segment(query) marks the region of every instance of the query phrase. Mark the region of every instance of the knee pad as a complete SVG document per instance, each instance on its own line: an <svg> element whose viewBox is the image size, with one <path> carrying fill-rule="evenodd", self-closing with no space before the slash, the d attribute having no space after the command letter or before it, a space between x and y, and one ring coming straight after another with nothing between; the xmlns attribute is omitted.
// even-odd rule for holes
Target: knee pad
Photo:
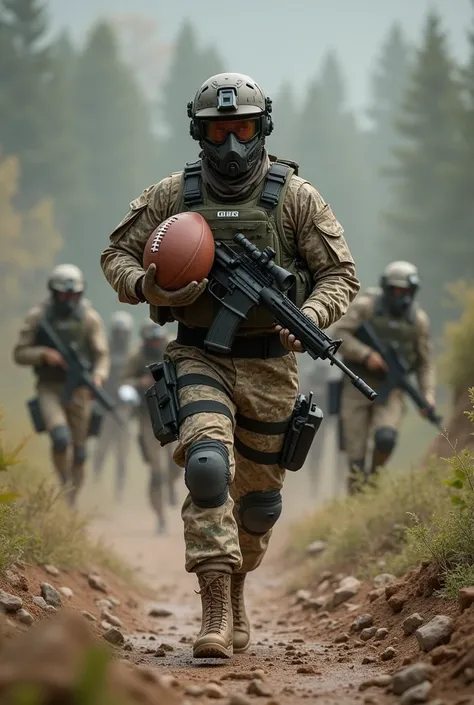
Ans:
<svg viewBox="0 0 474 705"><path fill-rule="evenodd" d="M86 460L87 454L85 446L75 446L74 449L74 454L73 461L75 465L82 465L84 464Z"/></svg>
<svg viewBox="0 0 474 705"><path fill-rule="evenodd" d="M214 508L223 505L228 497L230 479L229 458L226 446L219 441L203 440L190 445L187 455L185 469L185 484L190 493L193 503L197 506L203 508Z"/></svg>
<svg viewBox="0 0 474 705"><path fill-rule="evenodd" d="M374 438L374 445L376 450L382 453L391 453L395 446L397 438L397 430L393 428L389 427L380 427L375 431Z"/></svg>
<svg viewBox="0 0 474 705"><path fill-rule="evenodd" d="M51 430L50 435L53 451L57 453L65 453L68 447L71 442L71 434L69 428L66 426L57 426Z"/></svg>
<svg viewBox="0 0 474 705"><path fill-rule="evenodd" d="M155 472L151 474L149 486L151 490L158 489L162 486L162 478L160 473Z"/></svg>
<svg viewBox="0 0 474 705"><path fill-rule="evenodd" d="M244 495L240 500L239 514L242 526L246 533L254 535L264 535L272 528L281 515L282 507L282 499L280 491L275 490L266 492L252 492Z"/></svg>

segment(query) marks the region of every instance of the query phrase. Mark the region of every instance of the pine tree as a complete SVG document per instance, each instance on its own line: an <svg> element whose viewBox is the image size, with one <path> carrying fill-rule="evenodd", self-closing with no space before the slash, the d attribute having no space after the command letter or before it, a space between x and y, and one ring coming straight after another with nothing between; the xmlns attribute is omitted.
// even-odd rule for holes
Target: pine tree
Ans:
<svg viewBox="0 0 474 705"><path fill-rule="evenodd" d="M161 114L166 132L166 142L161 160L162 176L182 168L186 162L196 158L200 147L189 135L189 120L186 109L187 103L193 99L197 90L208 77L223 71L223 64L217 53L211 49L201 50L198 45L194 28L187 20L182 26L177 38L168 75L163 87L161 105Z"/></svg>
<svg viewBox="0 0 474 705"><path fill-rule="evenodd" d="M281 158L291 159L295 159L296 137L299 117L297 107L298 103L294 91L293 84L289 81L285 81L281 86L273 102L272 109L272 116L275 126L275 128L268 141L268 148L270 152Z"/></svg>
<svg viewBox="0 0 474 705"><path fill-rule="evenodd" d="M396 166L389 172L394 180L395 208L386 218L392 235L385 244L386 254L394 259L410 259L420 266L423 281L424 299L433 318L439 319L439 309L443 296L443 284L458 277L463 265L463 255L458 250L459 240L457 206L452 196L455 176L460 155L459 124L461 105L459 87L455 79L455 65L449 54L445 35L438 16L431 12L427 19L422 47L417 51L413 72L403 105L403 112L397 124L398 134L402 145L395 150Z"/></svg>
<svg viewBox="0 0 474 705"><path fill-rule="evenodd" d="M323 63L320 73L311 83L306 93L307 99L303 107L296 132L297 136L295 155L301 166L301 175L311 181L329 203L346 230L349 246L358 266L359 276L365 279L371 272L370 264L367 260L367 249L373 230L367 181L365 141L353 115L346 107L343 75L335 55L328 55Z"/></svg>
<svg viewBox="0 0 474 705"><path fill-rule="evenodd" d="M106 244L108 235L127 210L129 202L157 177L154 172L155 142L150 129L149 111L131 71L120 58L115 35L106 23L100 22L92 28L84 48L78 57L73 88L75 98L74 109L76 116L76 139L80 154L77 164L80 179L74 202L68 210L67 226L64 230L67 257L85 270L91 272L89 290L93 300L105 295L106 286L99 269L98 240Z"/></svg>
<svg viewBox="0 0 474 705"><path fill-rule="evenodd" d="M47 33L48 29L43 4L37 0L0 0L0 143L6 152L18 156L22 166L22 180L19 198L23 204L31 205L44 195L43 179L48 167L48 156L44 149L43 141L46 129L45 109L46 95L50 66L49 48L47 42Z"/></svg>
<svg viewBox="0 0 474 705"><path fill-rule="evenodd" d="M20 187L20 162L15 156L5 156L0 153L0 297L2 304L0 319L4 331L3 324L24 313L31 303L44 295L44 285L41 279L54 264L55 258L62 245L61 238L54 225L52 204L47 199L37 203L29 211L19 212L15 205Z"/></svg>
<svg viewBox="0 0 474 705"><path fill-rule="evenodd" d="M391 28L381 50L377 63L377 67L372 79L372 105L369 111L369 116L373 119L374 127L372 133L372 139L373 149L378 178L382 169L390 164L393 150L397 144L396 119L401 108L410 73L410 65L411 49L406 40L399 24L394 24Z"/></svg>

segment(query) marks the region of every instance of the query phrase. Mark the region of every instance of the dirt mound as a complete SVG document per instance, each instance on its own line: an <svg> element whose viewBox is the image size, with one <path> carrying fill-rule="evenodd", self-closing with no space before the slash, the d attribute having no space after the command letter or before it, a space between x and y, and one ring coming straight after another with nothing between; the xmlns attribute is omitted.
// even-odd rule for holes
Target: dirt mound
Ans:
<svg viewBox="0 0 474 705"><path fill-rule="evenodd" d="M456 395L455 395L451 417L445 422L446 434L438 434L429 447L425 457L425 462L433 457L451 457L453 453L452 446L474 450L474 443L473 426L465 412L472 411L472 403L471 403L468 390L464 390Z"/></svg>
<svg viewBox="0 0 474 705"><path fill-rule="evenodd" d="M380 668L380 673L391 675L411 664L426 662L433 668L433 688L429 698L449 696L449 702L463 702L462 697L472 692L474 681L474 603L462 613L458 602L440 598L436 592L442 587L439 572L435 566L427 563L412 570L399 580L387 575L380 575L370 584L361 584L353 596L334 608L334 595L343 576L324 575L319 587L315 587L311 594L300 593L288 613L294 618L300 611L302 623L311 624L320 641L333 641L333 648L341 650L340 660L346 658L346 654L360 654L359 668L370 665ZM423 650L417 628L427 626L437 615L443 615L442 622L447 631L433 647ZM454 694L459 700L451 700Z"/></svg>
<svg viewBox="0 0 474 705"><path fill-rule="evenodd" d="M83 617L72 613L60 613L35 625L27 632L2 641L0 652L0 701L6 704L17 702L14 691L20 686L33 685L41 696L40 700L43 705L71 705L90 701L88 697L84 697L85 685L90 686L83 674L88 652L97 642ZM129 664L112 660L106 665L105 686L93 700L98 705L109 705L116 702L145 705L174 705L180 702L176 695L162 682L154 670L135 667Z"/></svg>

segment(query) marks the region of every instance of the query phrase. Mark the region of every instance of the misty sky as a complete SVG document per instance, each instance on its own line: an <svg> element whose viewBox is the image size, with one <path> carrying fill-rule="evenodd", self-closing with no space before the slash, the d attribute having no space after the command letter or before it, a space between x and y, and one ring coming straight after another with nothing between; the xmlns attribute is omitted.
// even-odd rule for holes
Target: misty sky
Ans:
<svg viewBox="0 0 474 705"><path fill-rule="evenodd" d="M82 38L90 23L100 17L113 13L128 13L150 17L162 25L161 38L167 44L173 39L181 22L188 16L195 24L202 42L214 44L227 62L229 70L247 73L256 79L271 96L284 78L291 80L300 91L316 69L323 54L333 47L339 54L345 69L351 103L361 111L367 103L371 68L382 40L394 19L400 21L410 39L416 42L419 38L425 13L432 6L442 14L449 35L452 52L462 60L466 54L466 29L470 25L472 14L470 0L275 0L240 0L234 3L223 0L173 0L169 2L149 0L47 0L56 30L66 24L77 38Z"/></svg>

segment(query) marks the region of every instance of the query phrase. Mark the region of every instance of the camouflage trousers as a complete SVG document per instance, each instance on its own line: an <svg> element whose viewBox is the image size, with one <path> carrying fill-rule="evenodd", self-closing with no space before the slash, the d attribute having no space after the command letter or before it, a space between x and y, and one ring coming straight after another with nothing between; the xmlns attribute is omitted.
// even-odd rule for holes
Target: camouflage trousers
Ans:
<svg viewBox="0 0 474 705"><path fill-rule="evenodd" d="M167 499L169 504L174 505L176 501L174 487L178 476L177 469L174 463L170 446L164 448L160 446L154 435L150 419L147 411L144 407L139 414L139 444L143 459L149 467L150 473L148 491L150 503L157 517L165 521L165 506Z"/></svg>
<svg viewBox="0 0 474 705"><path fill-rule="evenodd" d="M238 414L258 421L279 422L286 420L291 414L298 391L298 375L295 355L291 353L279 358L264 360L209 356L199 349L172 342L167 349L167 357L175 362L178 377L190 374L200 374L213 378L225 388L225 392L202 384L184 387L179 392L180 406L196 401L211 400L225 404L231 413L232 420L222 414L203 412L187 417L180 427L179 440L174 456L176 463L184 468L187 451L192 444L205 440L219 441L225 445L229 455L231 480L229 496L224 504L215 508L201 508L195 505L188 494L182 508L186 553L185 567L188 572L193 572L200 563L214 560L229 563L234 571L247 572L259 567L268 546L271 530L263 535L248 534L243 528L239 516L240 499L251 492L279 491L282 487L285 473L277 464L265 465L250 461L238 452L234 444L235 438L254 450L277 454L282 448L284 435L265 435L240 428L238 424Z"/></svg>
<svg viewBox="0 0 474 705"><path fill-rule="evenodd" d="M343 382L341 401L341 416L343 431L344 449L349 459L353 461L365 460L369 442L374 435L376 430L383 427L391 428L398 430L402 422L405 411L405 402L403 393L399 390L393 390L386 403L372 402L364 397L346 378ZM370 379L368 374L365 380L376 392L380 384L377 379Z"/></svg>
<svg viewBox="0 0 474 705"><path fill-rule="evenodd" d="M96 477L100 476L107 456L111 451L115 456L116 478L117 488L122 488L125 481L130 444L129 420L127 416L127 410L122 407L119 412L124 421L124 426L119 426L112 414L106 413L104 417L100 434L95 443L93 462L94 473Z"/></svg>
<svg viewBox="0 0 474 705"><path fill-rule="evenodd" d="M63 391L63 385L40 383L37 388L38 398L46 429L49 433L54 428L60 426L69 426L71 433L72 441L75 446L84 446L87 440L92 407L92 401L88 390L84 387L76 389L71 402L64 404L61 398Z"/></svg>

